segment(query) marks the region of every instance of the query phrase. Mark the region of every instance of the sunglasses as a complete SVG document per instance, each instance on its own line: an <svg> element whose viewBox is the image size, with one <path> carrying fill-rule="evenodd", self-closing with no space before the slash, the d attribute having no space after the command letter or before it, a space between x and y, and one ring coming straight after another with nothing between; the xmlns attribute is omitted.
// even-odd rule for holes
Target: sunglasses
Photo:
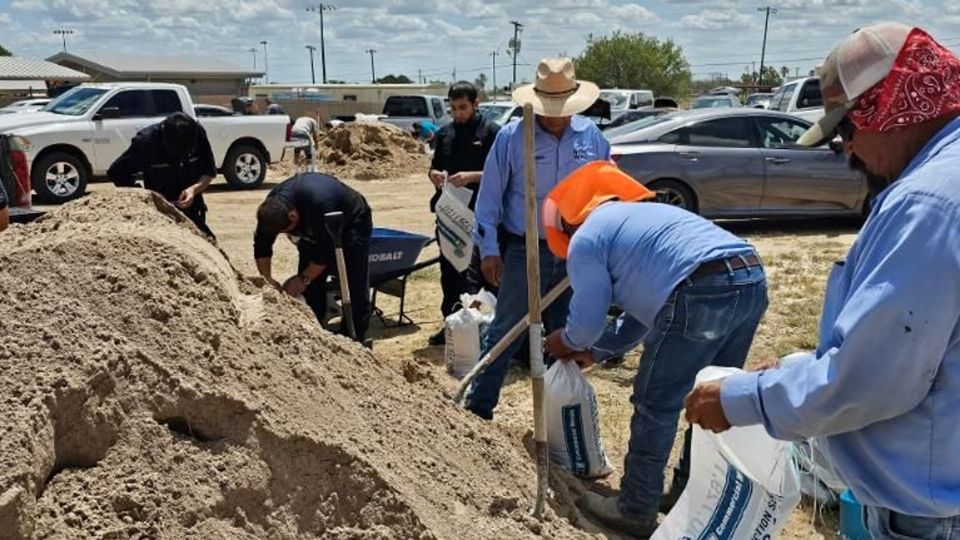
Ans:
<svg viewBox="0 0 960 540"><path fill-rule="evenodd" d="M844 116L837 126L837 132L843 141L848 142L852 141L857 129L855 125L845 116Z"/></svg>

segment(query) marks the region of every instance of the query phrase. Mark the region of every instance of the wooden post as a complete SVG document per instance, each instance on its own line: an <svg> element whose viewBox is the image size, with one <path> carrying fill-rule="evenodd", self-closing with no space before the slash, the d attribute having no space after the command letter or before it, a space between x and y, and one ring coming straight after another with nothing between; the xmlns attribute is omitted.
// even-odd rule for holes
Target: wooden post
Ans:
<svg viewBox="0 0 960 540"><path fill-rule="evenodd" d="M525 228L529 331L530 361L534 411L534 435L537 470L537 494L532 513L535 518L542 519L548 488L548 479L549 457L547 443L547 431L544 407L544 388L543 329L540 302L539 236L537 198L535 148L535 117L531 103L523 106L524 148L525 200L526 219Z"/></svg>

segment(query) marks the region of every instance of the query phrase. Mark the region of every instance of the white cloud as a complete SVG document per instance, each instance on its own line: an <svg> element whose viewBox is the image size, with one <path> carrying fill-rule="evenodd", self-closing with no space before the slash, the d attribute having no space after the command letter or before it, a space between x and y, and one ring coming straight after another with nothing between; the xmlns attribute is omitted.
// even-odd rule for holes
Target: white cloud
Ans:
<svg viewBox="0 0 960 540"><path fill-rule="evenodd" d="M751 16L731 10L719 11L721 10L706 9L697 14L684 16L681 20L681 26L685 28L697 30L725 30L745 28L749 26L752 20Z"/></svg>

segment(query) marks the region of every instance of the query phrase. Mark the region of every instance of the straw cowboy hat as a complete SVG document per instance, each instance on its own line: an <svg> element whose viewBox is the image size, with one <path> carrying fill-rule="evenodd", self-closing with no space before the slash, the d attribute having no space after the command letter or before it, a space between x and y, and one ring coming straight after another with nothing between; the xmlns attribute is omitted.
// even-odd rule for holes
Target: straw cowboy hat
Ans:
<svg viewBox="0 0 960 540"><path fill-rule="evenodd" d="M538 115L549 117L565 117L587 110L599 98L599 88L592 82L576 80L573 62L568 58L549 58L541 60L538 66L535 83L519 87L512 93L514 101L522 105L529 103L533 105L534 112Z"/></svg>

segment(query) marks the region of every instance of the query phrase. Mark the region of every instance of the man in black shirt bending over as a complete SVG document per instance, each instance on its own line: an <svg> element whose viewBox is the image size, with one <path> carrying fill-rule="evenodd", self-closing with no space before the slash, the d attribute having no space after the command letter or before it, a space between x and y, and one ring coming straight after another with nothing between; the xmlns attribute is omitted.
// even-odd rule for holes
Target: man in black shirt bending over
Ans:
<svg viewBox="0 0 960 540"><path fill-rule="evenodd" d="M157 192L174 205L204 233L210 236L214 236L205 221L207 209L202 194L217 174L212 151L205 131L196 120L183 113L175 113L159 123L140 130L132 141L130 147L109 167L108 176L118 187L134 187L137 176L142 174L145 189Z"/></svg>
<svg viewBox="0 0 960 540"><path fill-rule="evenodd" d="M363 342L370 316L368 261L372 226L371 210L363 196L334 177L316 173L308 173L291 177L272 189L257 211L257 226L254 237L254 255L259 273L269 282L294 297L302 295L322 325L325 319L327 294L327 276L336 271L334 243L324 224L325 214L337 211L344 213L342 240L357 340ZM282 285L273 278L271 266L273 244L280 233L286 233L295 241L299 252L298 275L289 279Z"/></svg>

